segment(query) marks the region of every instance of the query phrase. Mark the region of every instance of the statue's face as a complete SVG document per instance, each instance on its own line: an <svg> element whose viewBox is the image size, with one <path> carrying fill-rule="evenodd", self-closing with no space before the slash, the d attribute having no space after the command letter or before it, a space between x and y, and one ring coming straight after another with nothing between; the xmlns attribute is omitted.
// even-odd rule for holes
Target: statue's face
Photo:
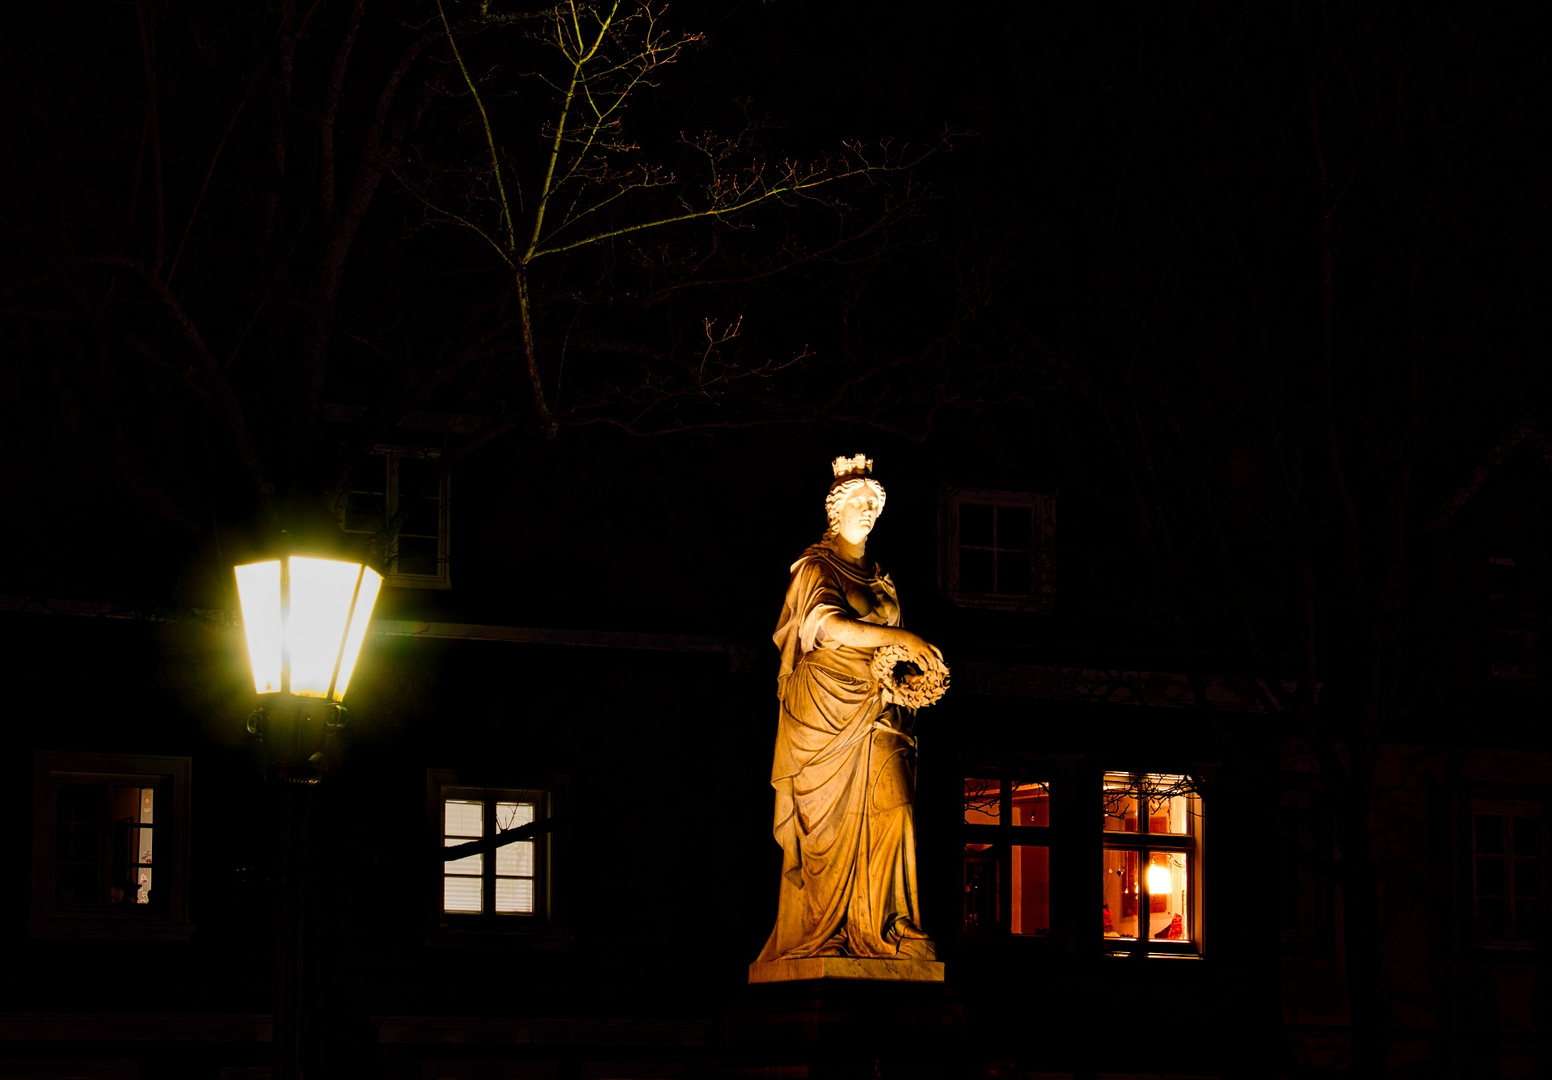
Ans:
<svg viewBox="0 0 1552 1080"><path fill-rule="evenodd" d="M861 485L841 503L836 532L850 543L859 544L863 542L873 529L881 509L882 501L877 492L869 485Z"/></svg>

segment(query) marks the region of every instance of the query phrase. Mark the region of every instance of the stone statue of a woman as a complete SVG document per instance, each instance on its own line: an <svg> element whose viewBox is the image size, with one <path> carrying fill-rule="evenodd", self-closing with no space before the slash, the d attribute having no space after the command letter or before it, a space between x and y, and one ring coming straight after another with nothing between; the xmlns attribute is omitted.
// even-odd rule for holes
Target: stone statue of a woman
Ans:
<svg viewBox="0 0 1552 1080"><path fill-rule="evenodd" d="M776 924L756 964L820 957L933 960L935 947L919 925L913 811L915 742L904 725L905 713L889 701L870 670L876 648L902 646L907 659L924 671L943 668L941 651L902 626L896 586L865 554L865 543L885 504L885 490L871 475L871 459L838 457L826 502L829 530L794 563L775 639L781 655L778 683L780 706L772 779L775 795L774 835L784 854Z"/></svg>

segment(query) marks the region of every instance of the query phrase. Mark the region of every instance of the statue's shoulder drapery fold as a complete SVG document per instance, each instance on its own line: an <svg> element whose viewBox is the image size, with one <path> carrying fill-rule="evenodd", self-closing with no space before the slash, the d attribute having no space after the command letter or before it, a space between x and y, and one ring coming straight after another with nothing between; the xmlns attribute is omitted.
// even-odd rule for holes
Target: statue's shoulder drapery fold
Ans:
<svg viewBox="0 0 1552 1080"><path fill-rule="evenodd" d="M820 544L807 549L790 567L791 576L773 640L782 654L778 676L778 697L784 692L786 679L803 655L816 647L819 626L825 618L833 614L847 616L849 611L836 561L831 550Z"/></svg>

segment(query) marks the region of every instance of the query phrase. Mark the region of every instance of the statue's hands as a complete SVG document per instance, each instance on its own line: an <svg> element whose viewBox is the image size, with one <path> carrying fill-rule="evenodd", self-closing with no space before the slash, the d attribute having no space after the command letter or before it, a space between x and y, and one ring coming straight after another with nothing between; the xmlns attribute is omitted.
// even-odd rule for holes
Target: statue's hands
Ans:
<svg viewBox="0 0 1552 1080"><path fill-rule="evenodd" d="M944 670L946 667L941 650L914 633L902 630L903 638L899 643L906 648L908 660L913 663L924 672L930 670Z"/></svg>

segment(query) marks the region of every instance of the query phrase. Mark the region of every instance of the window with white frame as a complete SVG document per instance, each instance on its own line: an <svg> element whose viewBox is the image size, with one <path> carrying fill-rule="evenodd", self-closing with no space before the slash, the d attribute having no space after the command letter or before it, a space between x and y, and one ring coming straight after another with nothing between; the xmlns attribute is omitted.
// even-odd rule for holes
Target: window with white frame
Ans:
<svg viewBox="0 0 1552 1080"><path fill-rule="evenodd" d="M1472 906L1476 941L1490 947L1540 948L1543 942L1546 886L1544 811L1540 802L1478 799L1472 803L1470 829Z"/></svg>
<svg viewBox="0 0 1552 1080"><path fill-rule="evenodd" d="M536 839L509 840L492 849L444 862L442 908L446 915L484 914L533 916L537 909L537 878ZM462 797L443 796L443 847L466 849L474 842L489 837L498 838L535 822L540 792L510 792L507 796L467 793Z"/></svg>
<svg viewBox="0 0 1552 1080"><path fill-rule="evenodd" d="M940 580L943 591L959 606L1042 612L1052 611L1054 596L1054 547L1055 497L1051 495L975 489L948 489L942 501L942 542L940 552Z"/></svg>
<svg viewBox="0 0 1552 1080"><path fill-rule="evenodd" d="M428 809L438 840L439 867L433 903L436 927L456 934L467 931L532 933L559 930L554 917L552 827L556 814L557 786L564 798L564 779L547 777L545 787L494 787L465 785L452 773L435 769L429 774Z"/></svg>
<svg viewBox="0 0 1552 1080"><path fill-rule="evenodd" d="M1201 851L1201 800L1190 777L1167 774L1110 772L1103 776L1103 932L1107 951L1114 953L1196 953L1200 951L1201 921L1200 857Z"/></svg>
<svg viewBox="0 0 1552 1080"><path fill-rule="evenodd" d="M340 512L341 526L345 532L385 539L385 582L391 586L426 588L450 588L449 558L450 538L450 479L438 451L398 447L378 447L357 470Z"/></svg>
<svg viewBox="0 0 1552 1080"><path fill-rule="evenodd" d="M30 932L37 936L181 938L190 934L187 862L191 763L189 758L41 752L34 757L34 852Z"/></svg>

